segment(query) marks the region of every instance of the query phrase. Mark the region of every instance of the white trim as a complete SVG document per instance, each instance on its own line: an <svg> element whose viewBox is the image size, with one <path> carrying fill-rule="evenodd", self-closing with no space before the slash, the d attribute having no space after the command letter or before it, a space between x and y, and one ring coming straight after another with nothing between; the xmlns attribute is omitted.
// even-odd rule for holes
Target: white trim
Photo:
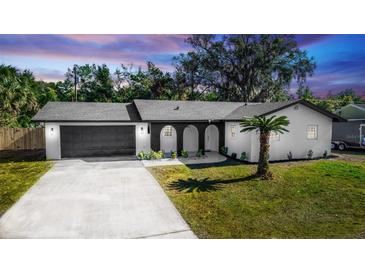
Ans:
<svg viewBox="0 0 365 274"><path fill-rule="evenodd" d="M365 135L365 124L360 124L359 131L359 139L360 137L359 143L361 148L365 148L365 145L362 145L362 136L363 138L362 133L362 128L364 128L364 137Z"/></svg>

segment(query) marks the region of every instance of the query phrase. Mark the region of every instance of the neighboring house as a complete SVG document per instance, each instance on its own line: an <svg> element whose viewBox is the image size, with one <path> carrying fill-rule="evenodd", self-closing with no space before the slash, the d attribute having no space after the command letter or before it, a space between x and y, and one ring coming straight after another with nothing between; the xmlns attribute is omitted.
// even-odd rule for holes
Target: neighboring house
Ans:
<svg viewBox="0 0 365 274"><path fill-rule="evenodd" d="M332 144L333 144L332 148L337 148L341 150L344 150L351 147L358 148L365 148L365 104L349 104L336 111L335 113L340 116L348 120L347 122L344 122L333 124Z"/></svg>
<svg viewBox="0 0 365 274"><path fill-rule="evenodd" d="M287 160L287 155L290 151L295 159L306 158L309 150L313 150L313 157L321 157L325 151L330 152L331 142L332 121L344 121L341 117L326 111L304 100L270 103L215 102L196 101L139 100L135 100L131 103L91 103L49 102L33 117L33 121L44 123L46 138L46 151L47 159L59 159L63 158L136 154L141 151L162 150L166 152L175 151L180 153L182 149L193 152L199 149L206 151L218 151L222 147L228 147L228 154L235 153L240 157L242 151L246 153L248 162L257 162L259 151L259 139L257 132L241 133L239 123L243 117L282 115L287 116L290 122L289 133L273 135L270 141L270 160Z"/></svg>
<svg viewBox="0 0 365 274"><path fill-rule="evenodd" d="M365 120L365 104L349 104L335 111L335 115L336 114L348 120L349 121L361 120Z"/></svg>

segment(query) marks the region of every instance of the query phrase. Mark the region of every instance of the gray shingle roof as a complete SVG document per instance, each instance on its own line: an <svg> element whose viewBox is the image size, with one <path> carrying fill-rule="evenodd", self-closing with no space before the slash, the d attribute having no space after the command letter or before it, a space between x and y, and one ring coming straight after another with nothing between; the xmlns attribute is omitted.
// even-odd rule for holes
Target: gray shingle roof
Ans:
<svg viewBox="0 0 365 274"><path fill-rule="evenodd" d="M304 105L309 108L322 114L334 120L332 121L345 121L347 120L337 115L319 107L305 100L298 99L300 100L293 100L285 102L276 102L262 103L258 105L252 105L242 106L236 109L226 116L224 120L239 120L244 117L263 116L273 113L298 103Z"/></svg>
<svg viewBox="0 0 365 274"><path fill-rule="evenodd" d="M49 102L33 117L33 121L132 121L139 120L139 116L132 103L125 104L121 103L100 103L78 102Z"/></svg>
<svg viewBox="0 0 365 274"><path fill-rule="evenodd" d="M134 103L112 103L60 102L49 102L33 117L33 121L98 121L111 122L148 121L197 121L220 120L240 120L244 117L249 117L267 115L287 107L296 103L300 103L321 113L336 120L345 120L334 114L317 107L309 102L301 100L297 100L284 102L262 103L223 102L191 101L144 100L134 100Z"/></svg>
<svg viewBox="0 0 365 274"><path fill-rule="evenodd" d="M235 109L245 104L241 102L218 102L196 101L179 101L157 100L144 100L136 99L134 102L142 119L148 121L192 121L196 120L200 121L211 120L221 120Z"/></svg>
<svg viewBox="0 0 365 274"><path fill-rule="evenodd" d="M242 119L243 117L247 117L260 116L277 110L293 104L299 101L300 100L292 100L294 101L280 102L274 102L264 103L253 105L246 105L238 107L225 117L225 119L229 120L233 120Z"/></svg>

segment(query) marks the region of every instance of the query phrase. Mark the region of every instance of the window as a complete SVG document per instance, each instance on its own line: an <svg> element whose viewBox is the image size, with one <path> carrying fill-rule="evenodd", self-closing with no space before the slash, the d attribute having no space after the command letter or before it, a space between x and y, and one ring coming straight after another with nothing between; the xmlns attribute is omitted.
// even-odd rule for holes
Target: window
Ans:
<svg viewBox="0 0 365 274"><path fill-rule="evenodd" d="M231 137L234 138L236 135L236 126L235 125L231 125L230 128Z"/></svg>
<svg viewBox="0 0 365 274"><path fill-rule="evenodd" d="M314 140L318 138L318 125L308 125L307 128L307 139L309 139Z"/></svg>
<svg viewBox="0 0 365 274"><path fill-rule="evenodd" d="M271 132L270 135L270 139L273 140L279 141L280 139L280 134L275 132Z"/></svg>
<svg viewBox="0 0 365 274"><path fill-rule="evenodd" d="M166 136L172 136L172 126L165 126L164 129L163 135Z"/></svg>

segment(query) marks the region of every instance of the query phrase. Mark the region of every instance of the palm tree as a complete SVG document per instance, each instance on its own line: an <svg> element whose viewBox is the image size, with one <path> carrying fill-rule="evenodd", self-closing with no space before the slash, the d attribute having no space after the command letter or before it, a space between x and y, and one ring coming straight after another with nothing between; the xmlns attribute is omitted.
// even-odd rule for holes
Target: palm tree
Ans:
<svg viewBox="0 0 365 274"><path fill-rule="evenodd" d="M0 65L0 126L23 126L19 123L22 119L22 115L29 116L28 119L37 111L38 105L34 89L35 89L34 85L35 81L34 77L30 71L21 71L12 66Z"/></svg>
<svg viewBox="0 0 365 274"><path fill-rule="evenodd" d="M280 133L288 132L288 130L284 127L289 125L289 121L287 117L283 116L277 117L277 119L275 115L269 118L257 116L255 116L252 118L245 118L241 121L240 125L242 128L241 132L249 132L254 130L259 131L260 135L260 148L259 161L256 175L264 179L268 179L272 177L272 173L269 170L269 149L270 147L269 142L270 134L271 132Z"/></svg>

